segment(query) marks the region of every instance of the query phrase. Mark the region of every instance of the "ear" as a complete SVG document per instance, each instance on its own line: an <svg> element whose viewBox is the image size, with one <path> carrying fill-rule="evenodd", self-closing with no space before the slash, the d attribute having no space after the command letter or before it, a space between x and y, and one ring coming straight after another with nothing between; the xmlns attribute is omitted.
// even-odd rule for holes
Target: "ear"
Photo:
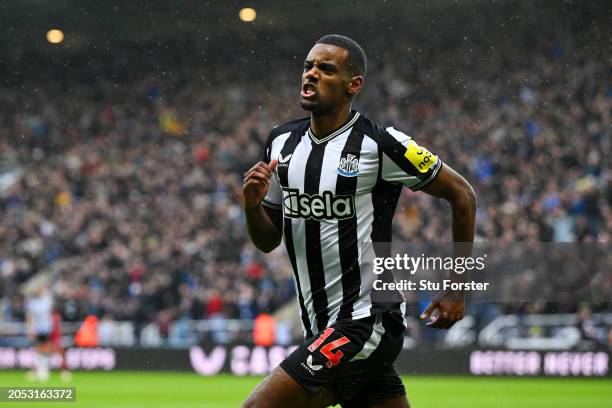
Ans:
<svg viewBox="0 0 612 408"><path fill-rule="evenodd" d="M351 96L356 96L360 91L362 87L363 83L363 76L353 76L349 81L347 88L347 93Z"/></svg>

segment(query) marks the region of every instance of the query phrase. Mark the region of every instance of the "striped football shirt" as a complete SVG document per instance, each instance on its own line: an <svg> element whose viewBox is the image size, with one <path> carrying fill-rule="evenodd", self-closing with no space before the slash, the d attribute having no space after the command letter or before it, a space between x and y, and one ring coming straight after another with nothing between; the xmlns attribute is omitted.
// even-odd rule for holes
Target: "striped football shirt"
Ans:
<svg viewBox="0 0 612 408"><path fill-rule="evenodd" d="M283 238L292 265L305 335L309 337L341 319L358 319L370 316L384 308L372 299L371 293L377 276L373 271L374 248L362 244L368 242L391 242L392 220L402 187L406 186L415 191L424 187L436 177L443 163L438 157L416 143L411 137L391 127L384 128L353 110L346 124L324 137L315 137L311 131L309 118L298 120L273 128L265 147L263 162L277 159L278 163L263 205L283 212ZM405 304L401 300L393 306L394 312L403 313Z"/></svg>

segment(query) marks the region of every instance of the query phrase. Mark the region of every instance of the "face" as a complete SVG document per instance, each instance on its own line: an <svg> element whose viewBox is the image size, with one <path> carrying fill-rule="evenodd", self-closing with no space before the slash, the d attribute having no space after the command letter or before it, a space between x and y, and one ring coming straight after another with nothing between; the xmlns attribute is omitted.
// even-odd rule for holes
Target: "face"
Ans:
<svg viewBox="0 0 612 408"><path fill-rule="evenodd" d="M321 114L335 110L339 106L350 102L353 96L359 92L363 80L362 76L355 76L351 73L347 63L348 51L343 48L326 44L316 44L310 51L304 63L304 68L302 76L302 86L300 96L300 103L303 109Z"/></svg>

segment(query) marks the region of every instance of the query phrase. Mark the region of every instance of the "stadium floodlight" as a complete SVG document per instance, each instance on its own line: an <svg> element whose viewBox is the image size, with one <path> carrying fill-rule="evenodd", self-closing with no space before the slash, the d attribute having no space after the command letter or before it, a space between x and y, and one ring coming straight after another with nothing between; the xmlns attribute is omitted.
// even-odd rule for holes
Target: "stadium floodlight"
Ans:
<svg viewBox="0 0 612 408"><path fill-rule="evenodd" d="M64 38L64 34L61 30L57 29L52 29L47 32L46 37L49 43L56 44L63 42Z"/></svg>
<svg viewBox="0 0 612 408"><path fill-rule="evenodd" d="M247 22L251 22L255 20L257 15L256 10L252 8L248 7L246 8L242 8L239 13L239 17L242 21Z"/></svg>

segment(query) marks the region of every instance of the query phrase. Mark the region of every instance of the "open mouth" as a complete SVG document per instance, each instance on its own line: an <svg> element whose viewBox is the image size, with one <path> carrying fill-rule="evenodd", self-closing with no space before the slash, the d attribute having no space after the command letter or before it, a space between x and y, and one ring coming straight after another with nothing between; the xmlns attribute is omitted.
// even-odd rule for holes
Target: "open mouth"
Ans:
<svg viewBox="0 0 612 408"><path fill-rule="evenodd" d="M316 95L317 93L316 86L311 83L307 83L302 86L301 95L302 97L306 98L310 98Z"/></svg>

